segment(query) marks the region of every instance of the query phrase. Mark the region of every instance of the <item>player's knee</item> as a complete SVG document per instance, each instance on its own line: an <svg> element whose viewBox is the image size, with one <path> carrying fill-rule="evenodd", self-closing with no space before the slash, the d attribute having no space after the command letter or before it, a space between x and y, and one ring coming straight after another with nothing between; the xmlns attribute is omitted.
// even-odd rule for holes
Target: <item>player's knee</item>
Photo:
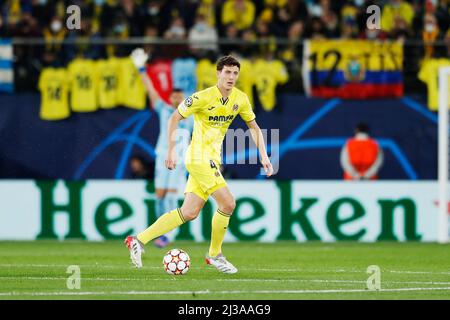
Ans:
<svg viewBox="0 0 450 320"><path fill-rule="evenodd" d="M199 212L192 211L188 211L184 213L183 212L183 217L184 217L186 221L191 221L197 218L199 214Z"/></svg>
<svg viewBox="0 0 450 320"><path fill-rule="evenodd" d="M196 208L190 208L186 209L182 208L182 214L185 220L187 221L191 221L197 218L200 212L201 208Z"/></svg>
<svg viewBox="0 0 450 320"><path fill-rule="evenodd" d="M233 212L236 206L236 203L234 198L231 198L219 206L219 209L223 212L231 215Z"/></svg>

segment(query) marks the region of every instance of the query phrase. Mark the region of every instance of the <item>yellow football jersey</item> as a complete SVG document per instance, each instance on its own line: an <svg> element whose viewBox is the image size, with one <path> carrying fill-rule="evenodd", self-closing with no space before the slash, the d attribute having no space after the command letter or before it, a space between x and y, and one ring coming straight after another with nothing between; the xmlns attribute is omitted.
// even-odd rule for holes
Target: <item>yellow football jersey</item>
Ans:
<svg viewBox="0 0 450 320"><path fill-rule="evenodd" d="M450 59L441 58L439 59L430 59L424 60L420 69L418 76L419 79L426 83L428 92L428 106L430 110L437 111L438 109L439 100L438 96L439 92L438 88L439 84L438 78L439 76L439 68L446 66L450 66ZM450 92L450 78L448 91Z"/></svg>
<svg viewBox="0 0 450 320"><path fill-rule="evenodd" d="M286 83L288 79L288 75L286 69L284 65L281 61L277 60L267 61L262 59L258 59L253 65L253 71L256 88L257 93L262 106L264 110L269 111L275 107L276 103L276 87L278 84L282 84Z"/></svg>
<svg viewBox="0 0 450 320"><path fill-rule="evenodd" d="M206 59L202 59L198 61L196 69L197 85L197 90L200 91L215 85L217 83L216 68L215 64L213 64L210 60Z"/></svg>
<svg viewBox="0 0 450 320"><path fill-rule="evenodd" d="M67 73L64 68L44 68L41 72L38 84L38 87L41 93L41 100L40 117L44 120L58 120L66 118L70 115L70 111L68 101L68 90Z"/></svg>
<svg viewBox="0 0 450 320"><path fill-rule="evenodd" d="M240 59L240 69L238 81L236 85L236 87L243 91L248 97L249 101L252 106L254 105L253 96L253 87L255 79L255 75L253 73L252 67L252 63L250 60L246 59Z"/></svg>
<svg viewBox="0 0 450 320"><path fill-rule="evenodd" d="M119 64L116 58L110 58L106 60L99 60L96 65L96 71L98 75L98 94L99 104L101 108L108 109L115 108L118 104L118 84Z"/></svg>
<svg viewBox="0 0 450 320"><path fill-rule="evenodd" d="M221 164L221 149L224 138L228 128L238 113L245 122L249 122L255 119L255 115L249 102L247 95L237 88L233 88L228 98L224 99L221 94L217 86L214 86L195 93L178 106L178 111L182 116L186 118L193 114L194 116L194 128L191 142L187 150L185 158L186 166L190 163L203 163L212 161Z"/></svg>
<svg viewBox="0 0 450 320"><path fill-rule="evenodd" d="M130 57L127 57L118 59L119 67L119 103L124 106L129 108L141 110L145 109L146 103L146 91L141 79L140 75L138 71L132 61Z"/></svg>
<svg viewBox="0 0 450 320"><path fill-rule="evenodd" d="M78 112L91 112L97 110L98 106L97 95L97 80L95 68L95 62L91 60L76 58L69 64L68 69L71 95L70 100L72 110Z"/></svg>

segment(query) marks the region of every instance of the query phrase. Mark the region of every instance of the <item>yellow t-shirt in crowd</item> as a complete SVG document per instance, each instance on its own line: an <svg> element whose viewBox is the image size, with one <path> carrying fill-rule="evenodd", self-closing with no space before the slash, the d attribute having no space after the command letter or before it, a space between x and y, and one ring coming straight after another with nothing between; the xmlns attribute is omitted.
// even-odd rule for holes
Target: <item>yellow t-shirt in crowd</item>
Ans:
<svg viewBox="0 0 450 320"><path fill-rule="evenodd" d="M40 118L44 120L60 120L66 118L70 115L70 111L68 101L68 88L67 73L64 68L44 68L41 72L38 84L38 87L41 93L41 99Z"/></svg>
<svg viewBox="0 0 450 320"><path fill-rule="evenodd" d="M69 77L71 94L70 99L72 110L76 112L89 112L96 111L98 107L97 94L97 74L95 68L95 62L91 60L76 58L68 65L68 73Z"/></svg>
<svg viewBox="0 0 450 320"><path fill-rule="evenodd" d="M430 110L437 111L439 104L439 69L442 67L450 66L450 59L442 58L437 59L430 59L424 60L418 74L418 78L422 81L426 83L427 87L428 95L428 106ZM448 92L450 92L450 76L448 82L449 83Z"/></svg>
<svg viewBox="0 0 450 320"><path fill-rule="evenodd" d="M286 83L288 80L288 74L284 65L281 61L277 60L267 61L263 59L259 59L254 62L252 69L258 97L264 110L269 111L275 107L276 103L276 87L277 85Z"/></svg>
<svg viewBox="0 0 450 320"><path fill-rule="evenodd" d="M202 59L198 61L196 69L197 85L197 90L200 91L215 85L217 83L216 66L210 60L206 59Z"/></svg>
<svg viewBox="0 0 450 320"><path fill-rule="evenodd" d="M96 67L96 71L98 75L98 94L99 104L101 108L106 109L110 109L116 107L119 103L118 104L119 88L118 84L119 70L119 64L117 58L110 58L106 60L101 60L97 61Z"/></svg>
<svg viewBox="0 0 450 320"><path fill-rule="evenodd" d="M128 56L124 58L118 58L119 68L119 104L129 108L141 110L145 109L146 103L146 91L141 79L140 75L138 71L132 61Z"/></svg>
<svg viewBox="0 0 450 320"><path fill-rule="evenodd" d="M241 90L246 94L247 94L249 101L252 106L254 105L253 94L253 86L255 82L255 75L253 72L252 66L252 62L250 60L246 59L240 59L240 69L238 81L236 85L237 88Z"/></svg>

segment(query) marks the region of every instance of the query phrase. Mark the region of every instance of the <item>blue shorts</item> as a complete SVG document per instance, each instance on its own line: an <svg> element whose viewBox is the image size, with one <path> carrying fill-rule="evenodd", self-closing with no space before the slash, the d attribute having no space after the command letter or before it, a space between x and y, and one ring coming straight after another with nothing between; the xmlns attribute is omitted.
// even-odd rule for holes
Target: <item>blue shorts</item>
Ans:
<svg viewBox="0 0 450 320"><path fill-rule="evenodd" d="M175 170L170 170L165 167L165 157L156 157L155 168L155 188L160 189L168 189L183 190L186 183L187 177L187 171L183 162L177 163Z"/></svg>

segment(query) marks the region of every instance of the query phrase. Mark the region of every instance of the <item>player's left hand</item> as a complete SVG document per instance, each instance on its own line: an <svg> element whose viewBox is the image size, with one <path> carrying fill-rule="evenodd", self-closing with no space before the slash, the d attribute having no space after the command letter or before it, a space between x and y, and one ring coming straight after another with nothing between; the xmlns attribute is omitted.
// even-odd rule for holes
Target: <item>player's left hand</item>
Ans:
<svg viewBox="0 0 450 320"><path fill-rule="evenodd" d="M265 159L261 159L261 163L267 176L270 177L273 173L273 168L271 163L269 159L270 158L263 158Z"/></svg>

